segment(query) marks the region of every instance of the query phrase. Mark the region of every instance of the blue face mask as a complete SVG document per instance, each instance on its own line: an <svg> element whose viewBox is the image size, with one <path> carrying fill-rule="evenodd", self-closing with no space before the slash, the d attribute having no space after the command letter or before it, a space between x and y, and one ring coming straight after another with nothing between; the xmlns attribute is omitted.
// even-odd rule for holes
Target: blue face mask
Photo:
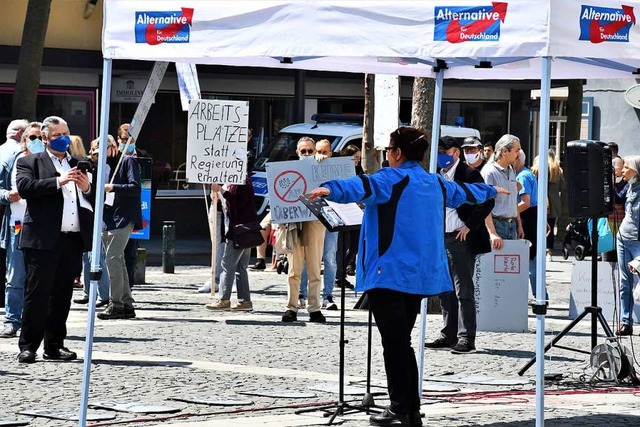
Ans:
<svg viewBox="0 0 640 427"><path fill-rule="evenodd" d="M27 148L29 152L34 154L44 152L45 150L45 145L41 139L36 139L32 140L29 140L27 144Z"/></svg>
<svg viewBox="0 0 640 427"><path fill-rule="evenodd" d="M135 143L132 143L127 147L126 154L130 154L134 152L136 148ZM120 151L124 151L126 144L120 144L119 149Z"/></svg>
<svg viewBox="0 0 640 427"><path fill-rule="evenodd" d="M440 168L444 169L450 167L454 162L454 157L445 153L438 153L437 158L437 163Z"/></svg>
<svg viewBox="0 0 640 427"><path fill-rule="evenodd" d="M71 141L69 136L64 135L49 141L49 146L52 150L63 153L67 151L70 145Z"/></svg>

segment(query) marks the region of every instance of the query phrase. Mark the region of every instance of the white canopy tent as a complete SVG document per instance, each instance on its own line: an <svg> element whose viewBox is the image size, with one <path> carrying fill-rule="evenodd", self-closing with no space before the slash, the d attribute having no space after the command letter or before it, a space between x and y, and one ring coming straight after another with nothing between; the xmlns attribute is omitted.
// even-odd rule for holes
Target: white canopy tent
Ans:
<svg viewBox="0 0 640 427"><path fill-rule="evenodd" d="M586 4L573 0L517 0L494 2L488 0L368 1L232 1L158 0L151 2L132 2L128 0L104 1L103 47L104 65L100 131L101 160L105 158L112 59L130 59L224 65L390 74L436 78L435 108L432 141L431 170L435 165L443 79L541 79L539 153L546 153L549 145L549 99L551 79L633 78L640 67L640 29L636 28L635 12L640 6L640 1L591 0ZM96 283L92 279L85 357L80 426L85 424L88 395L95 308ZM544 315L537 315L536 425L543 426ZM546 225L546 181L539 180L538 241L544 241ZM102 210L97 208L91 271L98 271ZM537 261L537 296L544 295L545 247L538 244ZM101 200L104 184L101 169L98 174L97 200ZM540 176L547 176L547 158L541 155ZM425 320L423 316L420 335L423 341ZM420 341L420 363L423 359L423 347ZM539 299L536 304L543 307L544 301Z"/></svg>

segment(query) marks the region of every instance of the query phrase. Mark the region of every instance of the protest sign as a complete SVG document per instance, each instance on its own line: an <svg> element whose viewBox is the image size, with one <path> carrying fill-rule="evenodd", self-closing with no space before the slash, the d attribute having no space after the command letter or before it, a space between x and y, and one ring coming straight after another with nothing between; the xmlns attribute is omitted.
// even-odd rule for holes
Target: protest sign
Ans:
<svg viewBox="0 0 640 427"><path fill-rule="evenodd" d="M620 311L619 284L619 272L616 264L607 262L598 262L597 287L597 300L598 306L602 308L603 315L610 325L615 325L614 321L616 315L619 316ZM569 318L574 319L583 312L584 307L591 306L591 261L575 261L573 265L571 280L570 295ZM634 305L633 316L634 322L638 324L640 317L640 305L637 301Z"/></svg>
<svg viewBox="0 0 640 427"><path fill-rule="evenodd" d="M186 176L187 182L208 184L213 183L244 184L246 174L248 124L249 104L245 101L211 100L193 100L189 105L188 122Z"/></svg>
<svg viewBox="0 0 640 427"><path fill-rule="evenodd" d="M308 209L298 198L301 194L306 194L327 180L347 178L356 175L353 161L349 156L340 158L331 158L318 162L314 159L267 163L266 166L269 200L273 223L307 222L316 219Z"/></svg>
<svg viewBox="0 0 640 427"><path fill-rule="evenodd" d="M528 330L528 295L529 279L528 275L529 263L529 249L528 242L524 240L503 240L504 245L501 250L494 249L489 253L476 257L474 276L477 331L508 332L524 332Z"/></svg>
<svg viewBox="0 0 640 427"><path fill-rule="evenodd" d="M399 120L400 96L400 81L399 76L395 75L376 74L375 79L374 98L375 96L374 125L374 143L376 147L384 147L388 146L389 140L389 134L395 130L398 126Z"/></svg>

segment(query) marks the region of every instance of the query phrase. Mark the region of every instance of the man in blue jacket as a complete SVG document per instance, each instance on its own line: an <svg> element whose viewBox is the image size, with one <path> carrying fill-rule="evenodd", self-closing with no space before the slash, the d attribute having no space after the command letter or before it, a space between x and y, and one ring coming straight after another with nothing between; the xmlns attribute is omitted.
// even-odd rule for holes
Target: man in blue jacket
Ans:
<svg viewBox="0 0 640 427"><path fill-rule="evenodd" d="M381 414L374 415L369 419L372 425L399 424L413 426L421 426L418 370L414 351L411 345L411 333L423 298L453 291L444 243L445 207L457 207L465 203L481 203L504 191L485 184L458 184L444 180L437 175L426 172L419 163L423 158L428 147L427 139L418 129L402 127L390 134L390 145L386 149L389 166L372 175L362 175L346 179L326 182L310 193L310 198L325 197L339 203L360 202L366 204L360 236L360 252L356 281L356 292L367 292L374 317L382 339L389 394L391 405Z"/></svg>

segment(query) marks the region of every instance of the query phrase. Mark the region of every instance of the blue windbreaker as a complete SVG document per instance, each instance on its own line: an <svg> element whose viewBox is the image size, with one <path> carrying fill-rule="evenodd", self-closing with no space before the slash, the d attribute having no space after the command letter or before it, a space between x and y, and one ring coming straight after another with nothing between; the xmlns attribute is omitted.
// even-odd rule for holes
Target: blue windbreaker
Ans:
<svg viewBox="0 0 640 427"><path fill-rule="evenodd" d="M444 243L445 221L444 202L449 207L455 208L465 203L481 203L496 196L497 192L494 187L484 184L459 184L441 179L437 175L428 173L416 162L406 162L396 168L384 168L372 175L362 175L342 180L332 180L321 185L331 191L328 199L339 203L360 202L365 204L364 218L360 234L356 288L360 293L375 288L384 288L412 294L432 296L453 290Z"/></svg>

